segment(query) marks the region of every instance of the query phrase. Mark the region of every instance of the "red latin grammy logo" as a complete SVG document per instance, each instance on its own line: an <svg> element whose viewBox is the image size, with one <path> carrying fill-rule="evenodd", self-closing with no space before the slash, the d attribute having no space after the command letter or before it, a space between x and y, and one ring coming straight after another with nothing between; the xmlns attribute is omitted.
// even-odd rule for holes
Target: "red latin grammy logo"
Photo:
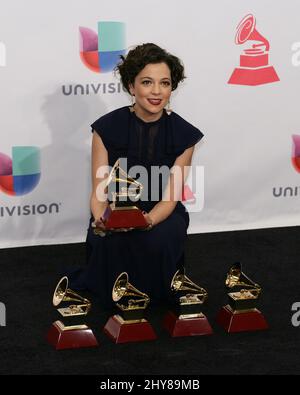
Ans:
<svg viewBox="0 0 300 395"><path fill-rule="evenodd" d="M251 14L247 14L242 20L237 27L237 30L235 38L235 43L238 45L243 44L248 41L255 41L250 48L244 49L242 54L240 56L240 66L235 68L228 82L229 84L246 85L254 86L279 81L279 78L273 66L269 65L269 50L270 46L268 40L255 29L256 23L255 17Z"/></svg>

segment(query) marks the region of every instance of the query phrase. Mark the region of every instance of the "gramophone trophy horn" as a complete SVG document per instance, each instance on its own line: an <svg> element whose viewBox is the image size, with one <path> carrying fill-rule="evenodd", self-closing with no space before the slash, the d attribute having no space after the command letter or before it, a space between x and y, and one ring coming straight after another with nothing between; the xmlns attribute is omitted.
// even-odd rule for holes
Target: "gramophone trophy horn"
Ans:
<svg viewBox="0 0 300 395"><path fill-rule="evenodd" d="M163 322L164 328L169 332L172 337L187 336L203 335L212 333L212 329L206 317L202 312L202 306L207 297L207 291L195 283L188 277L185 274L185 269L183 268L177 271L172 278L170 287L174 298L174 306L166 315Z"/></svg>
<svg viewBox="0 0 300 395"><path fill-rule="evenodd" d="M128 319L138 319L138 317L135 313L131 314L130 313L138 310L139 313L143 313L150 301L150 299L148 295L140 291L128 282L128 274L124 271L117 279L114 285L112 293L112 298L114 302L118 302L116 304L124 313L129 312Z"/></svg>
<svg viewBox="0 0 300 395"><path fill-rule="evenodd" d="M225 281L225 285L230 289L235 289L239 288L239 292L232 292L228 294L233 300L240 301L249 300L253 300L258 298L261 292L261 287L255 283L248 277L242 272L241 263L235 263L230 269L228 273ZM238 301L232 308L239 309ZM241 308L245 308L248 306L241 305ZM251 309L252 302L248 305Z"/></svg>
<svg viewBox="0 0 300 395"><path fill-rule="evenodd" d="M228 304L221 309L217 317L217 322L224 327L227 332L235 332L255 330L266 329L268 326L266 321L261 312L256 308L258 299L261 292L261 287L250 279L242 270L242 267L240 263L236 263L229 269L225 281L226 288L230 290L228 293Z"/></svg>
<svg viewBox="0 0 300 395"><path fill-rule="evenodd" d="M69 302L74 302L68 306L57 309L63 318L64 316L64 321L60 320L55 321L48 332L47 337L48 342L54 346L57 350L62 349L90 347L98 346L98 343L92 331L82 320L82 316L86 316L91 307L91 303L88 299L84 298L72 290L68 286L68 279L65 275L59 281L55 289L52 300L54 306L56 307L62 304L66 304Z"/></svg>
<svg viewBox="0 0 300 395"><path fill-rule="evenodd" d="M205 289L199 286L193 282L190 278L185 275L185 270L186 269L182 268L175 273L171 282L171 290L179 294L185 294L182 296L180 296L180 304L192 304L197 303L195 304L203 303L207 297L207 293Z"/></svg>
<svg viewBox="0 0 300 395"><path fill-rule="evenodd" d="M247 48L243 50L243 54L240 55L240 67L235 68L228 82L229 84L248 85L259 85L279 81L278 76L273 66L269 65L269 54L268 54L270 46L269 41L256 30L256 22L255 17L251 14L247 14L238 25L235 37L235 44L240 45L245 43L248 41L255 41L259 43L252 44L251 48Z"/></svg>
<svg viewBox="0 0 300 395"><path fill-rule="evenodd" d="M135 342L140 341L153 340L157 338L149 322L144 317L145 310L151 300L148 295L140 291L131 284L129 282L127 273L123 271L117 278L113 286L112 293L112 298L119 310L119 314L110 317L104 328L104 332L116 343Z"/></svg>
<svg viewBox="0 0 300 395"><path fill-rule="evenodd" d="M143 189L143 185L134 179L128 176L128 175L120 166L120 160L118 159L114 165L108 178L107 183L108 188L113 182L116 188L112 191L113 199L118 204L122 206L122 202L126 207L127 201L130 196L130 201L138 201L140 198Z"/></svg>
<svg viewBox="0 0 300 395"><path fill-rule="evenodd" d="M103 215L103 221L107 230L112 230L135 228L146 228L148 224L142 212L137 205L142 193L143 185L134 179L128 176L126 172L120 167L120 160L118 159L114 165L106 181L106 188L108 188L109 194L111 201ZM95 233L97 234L97 229L95 229Z"/></svg>
<svg viewBox="0 0 300 395"><path fill-rule="evenodd" d="M53 305L56 307L63 302L68 302L70 301L75 302L79 302L76 304L72 304L67 307L57 309L63 317L64 316L87 315L91 307L91 304L89 300L82 297L76 293L72 290L68 288L68 279L66 276L61 278L56 287L53 296Z"/></svg>

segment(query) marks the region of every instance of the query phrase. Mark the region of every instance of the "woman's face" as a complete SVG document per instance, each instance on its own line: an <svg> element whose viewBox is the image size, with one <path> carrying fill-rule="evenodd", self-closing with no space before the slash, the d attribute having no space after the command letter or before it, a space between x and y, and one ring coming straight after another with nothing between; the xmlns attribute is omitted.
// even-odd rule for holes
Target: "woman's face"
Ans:
<svg viewBox="0 0 300 395"><path fill-rule="evenodd" d="M137 115L145 121L154 121L160 118L164 108L168 103L172 90L170 70L166 63L159 63L155 64L149 64L144 67L136 77L133 85L130 85L130 92L135 98L135 111Z"/></svg>

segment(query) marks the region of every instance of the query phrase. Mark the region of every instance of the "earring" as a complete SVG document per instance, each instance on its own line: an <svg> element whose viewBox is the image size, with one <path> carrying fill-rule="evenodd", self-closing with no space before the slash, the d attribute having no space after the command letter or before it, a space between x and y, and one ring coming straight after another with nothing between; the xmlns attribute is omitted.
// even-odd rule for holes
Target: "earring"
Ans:
<svg viewBox="0 0 300 395"><path fill-rule="evenodd" d="M134 112L134 107L135 101L134 100L134 96L135 95L131 94L131 102L130 111L133 112Z"/></svg>
<svg viewBox="0 0 300 395"><path fill-rule="evenodd" d="M166 111L167 115L171 115L172 111L172 109L170 107L170 102L169 100L167 106Z"/></svg>

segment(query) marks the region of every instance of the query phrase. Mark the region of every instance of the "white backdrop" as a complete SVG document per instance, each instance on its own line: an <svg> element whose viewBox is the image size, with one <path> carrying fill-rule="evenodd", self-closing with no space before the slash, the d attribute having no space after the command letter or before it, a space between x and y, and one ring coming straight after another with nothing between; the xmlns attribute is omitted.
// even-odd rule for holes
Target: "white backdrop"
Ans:
<svg viewBox="0 0 300 395"><path fill-rule="evenodd" d="M115 0L108 2L71 0L44 2L33 0L22 2L15 0L1 1L0 24L0 134L0 233L1 247L74 242L79 242L85 239L89 215L91 123L106 112L130 103L128 95L120 91L117 78L111 73L95 73L83 64L79 55L79 26L87 27L97 32L97 23L103 21L120 21L125 23L125 40L127 48L146 42L154 42L180 57L185 63L187 79L173 95L171 108L204 132L205 138L197 145L193 163L204 168L204 190L199 190L196 204L190 206L191 216L190 233L195 233L299 225L300 173L292 163L293 142L292 135L300 135L299 99L300 85L300 1L242 0L192 0L185 2L174 0L131 1ZM240 56L253 42L236 45L235 38L237 24L249 13L256 17L256 30L270 42L269 63L276 70L279 80L253 86L227 83L234 69L239 66ZM40 153L40 166L36 157L33 161L36 170L41 172L40 181L26 193L12 196L3 190L9 157L17 169L17 161L13 153L13 147L28 147L33 146ZM300 147L296 151L300 157Z"/></svg>

